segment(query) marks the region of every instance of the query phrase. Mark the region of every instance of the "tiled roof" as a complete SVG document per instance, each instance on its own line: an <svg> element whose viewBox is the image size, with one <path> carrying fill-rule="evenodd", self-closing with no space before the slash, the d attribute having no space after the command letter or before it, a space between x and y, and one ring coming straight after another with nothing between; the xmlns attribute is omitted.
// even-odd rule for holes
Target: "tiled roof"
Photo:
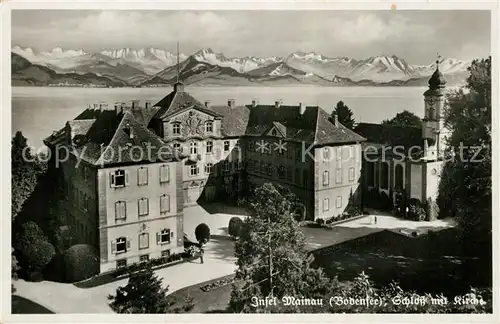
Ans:
<svg viewBox="0 0 500 324"><path fill-rule="evenodd" d="M210 108L222 117L222 136L232 137L244 135L247 128L248 121L250 113L250 109L246 106L238 106L234 107L222 106L214 106Z"/></svg>
<svg viewBox="0 0 500 324"><path fill-rule="evenodd" d="M330 119L330 115L320 108L317 108L317 120L315 138L315 143L321 145L328 144L333 142L338 143L343 143L362 142L367 139L346 127L340 123L334 124Z"/></svg>
<svg viewBox="0 0 500 324"><path fill-rule="evenodd" d="M422 137L422 129L415 127L408 127L388 125L367 123L359 123L354 129L355 132L367 138L368 142L393 146L402 146L406 148L413 146L422 148L424 141Z"/></svg>
<svg viewBox="0 0 500 324"><path fill-rule="evenodd" d="M97 110L87 109L75 119L67 123L65 130L71 138L75 156L91 164L103 166L119 164L162 161L172 160L172 149L168 146L155 134L148 129L143 122L148 121L148 109L140 113L126 109L118 114L115 110Z"/></svg>

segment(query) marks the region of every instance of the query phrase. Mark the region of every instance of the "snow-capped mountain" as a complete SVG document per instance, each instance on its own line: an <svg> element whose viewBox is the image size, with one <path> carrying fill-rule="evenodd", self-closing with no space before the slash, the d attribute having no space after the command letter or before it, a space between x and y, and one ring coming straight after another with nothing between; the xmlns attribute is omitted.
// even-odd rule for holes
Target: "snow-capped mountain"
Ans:
<svg viewBox="0 0 500 324"><path fill-rule="evenodd" d="M155 74L169 66L175 65L177 61L177 55L164 50L152 48L148 48L137 50L126 48L121 49L110 49L101 51L100 54L104 55L110 58L143 70L145 72L149 74ZM179 62L184 60L188 57L180 52L179 57Z"/></svg>
<svg viewBox="0 0 500 324"><path fill-rule="evenodd" d="M254 57L250 56L239 58L229 58L225 57L223 53L215 53L212 49L208 48L206 49L202 49L192 55L197 61L219 66L224 67L229 67L241 73L244 73L267 65L273 63L280 61L281 59L276 57L262 58Z"/></svg>
<svg viewBox="0 0 500 324"><path fill-rule="evenodd" d="M330 57L314 52L294 52L285 57L272 56L268 57L247 56L243 57L227 57L222 53L216 52L209 48L203 48L191 55L179 54L181 80L197 83L203 80L244 80L251 82L278 82L284 85L285 81L303 83L346 85L358 84L363 85L375 84L386 85L395 84L399 85L420 84L435 71L436 62L425 65L413 65L394 55L382 55L360 60L346 57ZM94 73L99 76L103 75L135 85L146 83L168 83L175 82L177 71L177 55L161 49L147 48L137 50L129 48L115 49L106 49L96 53L88 52L81 49L63 49L59 47L42 53L30 47L13 46L11 52L19 55L34 64L47 67L58 73ZM439 67L446 78L453 82L464 79L471 61L448 58L440 60Z"/></svg>

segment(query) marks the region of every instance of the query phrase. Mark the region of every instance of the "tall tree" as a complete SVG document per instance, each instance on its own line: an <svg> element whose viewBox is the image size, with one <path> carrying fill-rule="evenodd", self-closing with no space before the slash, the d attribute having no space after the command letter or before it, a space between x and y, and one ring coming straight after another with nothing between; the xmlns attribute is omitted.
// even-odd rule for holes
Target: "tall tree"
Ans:
<svg viewBox="0 0 500 324"><path fill-rule="evenodd" d="M164 288L162 285L162 280L155 275L151 267L149 267L136 273L132 273L126 286L118 287L115 295L109 295L107 300L110 300L110 306L114 311L118 313L133 314L137 313L146 314L166 313L170 304L167 298L168 287Z"/></svg>
<svg viewBox="0 0 500 324"><path fill-rule="evenodd" d="M422 122L421 118L420 118L411 112L406 110L405 110L395 115L396 116L389 120L387 119L381 122L384 125L400 126L407 127L415 127L422 128Z"/></svg>
<svg viewBox="0 0 500 324"><path fill-rule="evenodd" d="M284 311L282 307L254 308L254 298L276 297L279 301L283 296L304 296L310 298L321 298L326 295L331 287L330 281L321 269L315 269L311 267L312 258L305 249L305 239L298 227L298 223L294 220L292 211L296 197L287 188L267 183L257 188L249 207L252 213L252 217L248 217L243 224L238 240L235 246L235 254L238 266L229 307L232 312L305 312L306 308L295 307L291 306Z"/></svg>
<svg viewBox="0 0 500 324"><path fill-rule="evenodd" d="M332 118L336 118L334 117L337 116L339 122L346 127L350 129L353 129L355 121L353 116L353 112L351 111L347 105L345 105L343 101L339 101L336 106L334 110L332 112Z"/></svg>
<svg viewBox="0 0 500 324"><path fill-rule="evenodd" d="M491 220L492 214L491 143L491 58L486 59L474 60L469 68L469 75L465 89L456 90L447 96L447 105L445 111L445 122L447 127L453 131L448 141L449 151L449 160L445 165L443 170L439 188L440 201L444 206L444 212L455 215L467 243L464 247L470 247L470 251L477 253L483 252L485 256L492 258L490 253L492 226Z"/></svg>

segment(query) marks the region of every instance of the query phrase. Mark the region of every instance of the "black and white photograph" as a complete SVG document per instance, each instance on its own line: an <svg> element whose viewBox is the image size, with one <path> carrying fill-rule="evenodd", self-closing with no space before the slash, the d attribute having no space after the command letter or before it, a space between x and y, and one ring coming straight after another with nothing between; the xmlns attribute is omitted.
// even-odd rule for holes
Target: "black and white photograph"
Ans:
<svg viewBox="0 0 500 324"><path fill-rule="evenodd" d="M498 84L492 87L492 60L497 12L490 9L405 9L388 2L378 9L278 10L149 8L144 1L142 8L113 7L97 9L9 8L8 43L2 42L5 87L10 95L2 99L10 109L10 173L4 177L7 226L1 228L12 244L2 249L11 253L11 278L1 284L8 290L9 314L78 314L78 322L91 314L473 314L494 314L494 252L498 183L492 157L498 156L498 111L492 112L492 102L498 105Z"/></svg>

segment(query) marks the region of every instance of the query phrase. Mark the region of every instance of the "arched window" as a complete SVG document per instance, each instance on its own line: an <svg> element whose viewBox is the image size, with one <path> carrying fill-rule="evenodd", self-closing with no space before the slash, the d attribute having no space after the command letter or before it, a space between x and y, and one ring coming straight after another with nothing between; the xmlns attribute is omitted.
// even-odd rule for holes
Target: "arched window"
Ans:
<svg viewBox="0 0 500 324"><path fill-rule="evenodd" d="M323 185L325 186L329 185L329 173L326 169L323 173Z"/></svg>
<svg viewBox="0 0 500 324"><path fill-rule="evenodd" d="M173 133L173 135L180 135L181 133L181 127L180 123L176 122L177 123L173 123L172 129Z"/></svg>
<svg viewBox="0 0 500 324"><path fill-rule="evenodd" d="M404 178L403 171L404 173L403 166L399 164L398 164L395 167L395 188L398 189L403 189L404 187Z"/></svg>
<svg viewBox="0 0 500 324"><path fill-rule="evenodd" d="M381 172L380 187L383 189L388 189L389 185L389 165L387 162L383 162L381 165Z"/></svg>

